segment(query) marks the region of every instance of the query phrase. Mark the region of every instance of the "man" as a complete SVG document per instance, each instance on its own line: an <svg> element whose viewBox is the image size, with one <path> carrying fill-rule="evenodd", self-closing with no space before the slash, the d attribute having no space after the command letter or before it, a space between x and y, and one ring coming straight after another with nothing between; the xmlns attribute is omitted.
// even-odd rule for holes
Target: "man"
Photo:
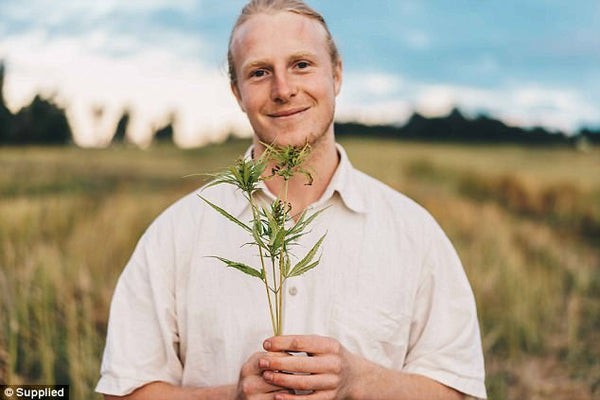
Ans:
<svg viewBox="0 0 600 400"><path fill-rule="evenodd" d="M257 259L251 248L238 246L248 240L236 225L223 223L222 217L192 194L181 200L160 216L143 236L118 283L113 300L101 377L96 390L107 398L152 399L460 399L466 395L485 398L483 363L474 299L465 274L448 239L428 213L407 198L352 168L343 149L335 144L333 125L335 100L342 83L342 63L323 18L299 0L252 0L244 9L231 35L229 57L232 92L254 128L253 158L259 157L265 149L260 141L280 145L303 145L308 141L314 149L308 167L314 171L314 183L307 187L303 179L291 178L287 195L294 211L330 205L303 240L307 247L327 229L328 233L319 267L290 281L286 287L284 332L292 335L268 337L270 326L263 286L205 256L237 254L235 259L252 265ZM242 220L252 218L244 199L230 187L221 185L206 189L203 194ZM274 198L283 182L271 178L256 194L263 202ZM288 351L307 352L309 357L291 356ZM295 395L293 390L311 390L313 394Z"/></svg>

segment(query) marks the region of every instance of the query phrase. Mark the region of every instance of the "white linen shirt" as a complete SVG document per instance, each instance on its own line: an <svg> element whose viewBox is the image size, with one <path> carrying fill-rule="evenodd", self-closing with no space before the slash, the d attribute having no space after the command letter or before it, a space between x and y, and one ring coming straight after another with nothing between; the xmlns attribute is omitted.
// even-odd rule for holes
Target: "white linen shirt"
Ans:
<svg viewBox="0 0 600 400"><path fill-rule="evenodd" d="M485 398L483 355L473 293L455 250L437 223L422 207L393 189L353 168L339 145L340 163L323 196L309 208L314 210L331 206L313 221L311 230L293 250L300 259L326 231L320 264L304 275L288 279L285 290L283 334L316 334L336 338L350 351L388 368L409 373L421 374L474 397ZM142 237L118 281L111 306L107 337L97 392L115 395L125 395L150 382L161 381L188 387L202 387L236 383L241 365L255 352L262 351L262 343L272 332L264 284L259 279L248 276L208 256L220 256L260 268L257 248L241 245L251 240L248 233L213 210L198 197L199 190L179 200L154 221ZM224 184L202 190L200 194L246 223L252 219L251 210L241 193L232 186ZM270 201L275 198L263 185L257 194L261 201Z"/></svg>

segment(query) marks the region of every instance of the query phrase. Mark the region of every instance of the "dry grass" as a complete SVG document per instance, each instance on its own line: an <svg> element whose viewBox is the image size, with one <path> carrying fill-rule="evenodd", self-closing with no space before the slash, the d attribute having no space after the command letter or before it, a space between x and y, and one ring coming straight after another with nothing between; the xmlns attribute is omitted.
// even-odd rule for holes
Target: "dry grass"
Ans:
<svg viewBox="0 0 600 400"><path fill-rule="evenodd" d="M344 143L355 165L419 201L433 213L454 242L466 268L478 302L488 374L487 388L491 399L591 399L600 397L600 258L598 229L600 218L600 150L582 154L568 149L532 149L412 144L353 139ZM0 147L0 354L0 381L14 383L70 383L75 399L100 398L92 393L98 374L109 303L116 279L139 237L152 219L166 206L201 183L198 179L180 179L185 174L218 170L244 151L246 143L235 142L190 152L161 147L147 152L130 149L93 150L46 148L13 149Z"/></svg>

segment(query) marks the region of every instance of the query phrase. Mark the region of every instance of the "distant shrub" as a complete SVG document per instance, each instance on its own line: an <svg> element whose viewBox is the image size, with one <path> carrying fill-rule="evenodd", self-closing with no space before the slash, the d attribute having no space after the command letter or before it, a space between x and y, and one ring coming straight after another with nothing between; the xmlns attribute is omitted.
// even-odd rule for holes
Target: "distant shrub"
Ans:
<svg viewBox="0 0 600 400"><path fill-rule="evenodd" d="M15 115L9 139L9 143L20 144L47 144L60 145L70 143L72 136L71 129L64 111L51 100L45 99L37 95L28 106L24 107Z"/></svg>

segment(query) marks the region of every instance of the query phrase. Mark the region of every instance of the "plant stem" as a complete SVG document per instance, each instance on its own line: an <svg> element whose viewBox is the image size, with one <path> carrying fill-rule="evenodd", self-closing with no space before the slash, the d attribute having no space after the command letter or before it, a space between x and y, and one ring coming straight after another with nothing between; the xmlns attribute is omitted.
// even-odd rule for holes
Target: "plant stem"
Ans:
<svg viewBox="0 0 600 400"><path fill-rule="evenodd" d="M276 322L274 316L273 309L270 292L267 279L268 279L264 262L264 258L262 249L260 245L258 245L259 252L261 264L261 271L263 275L263 281L265 284L266 292L268 300L270 316L274 335L277 335L277 329ZM249 199L254 219L260 223L258 211L252 196L252 192L248 192Z"/></svg>
<svg viewBox="0 0 600 400"><path fill-rule="evenodd" d="M280 292L281 287L277 285L277 278L275 266L275 261L274 257L271 257L273 273L273 281L275 300L276 322L276 327L274 331L274 336L279 336L281 333L280 329L281 309L279 305L278 299L278 295Z"/></svg>
<svg viewBox="0 0 600 400"><path fill-rule="evenodd" d="M282 247L279 258L279 303L278 307L280 311L278 322L278 330L279 334L282 334L283 306L283 293L284 291L283 286L284 282L283 271L284 267L286 250L285 247L285 237L282 243ZM287 201L288 195L288 181L286 178L284 181L284 187L283 206L284 214L281 229L285 229L285 225L288 215Z"/></svg>

